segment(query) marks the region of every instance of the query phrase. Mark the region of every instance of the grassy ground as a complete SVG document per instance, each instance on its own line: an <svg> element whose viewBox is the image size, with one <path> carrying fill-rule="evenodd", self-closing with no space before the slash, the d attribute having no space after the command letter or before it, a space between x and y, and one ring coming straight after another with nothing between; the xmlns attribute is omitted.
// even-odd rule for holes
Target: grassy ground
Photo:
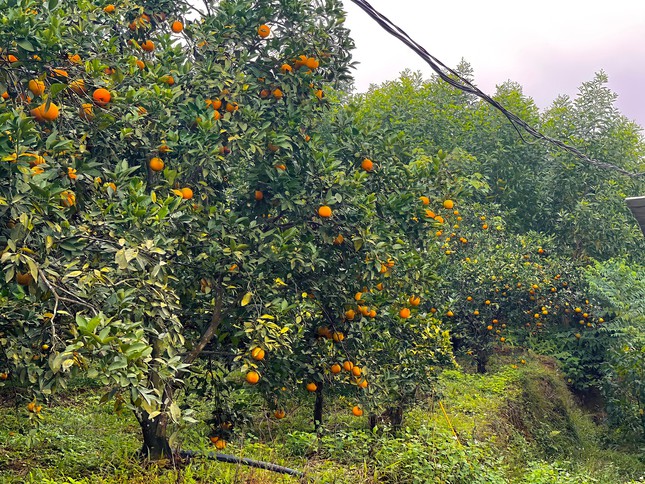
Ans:
<svg viewBox="0 0 645 484"><path fill-rule="evenodd" d="M472 483L563 484L644 482L645 464L636 453L601 445L603 429L598 427L577 407L552 362L533 356L517 368L509 361L499 360L491 373L482 376L455 371L445 371L439 382L437 395L406 412L403 429L397 434L369 431L365 419L357 419L341 404L327 411L329 418L326 431L318 436L311 429L309 405L291 409L287 418L279 422L259 416L252 425L237 430L237 440L229 444L226 453L272 462L305 471L309 483ZM298 479L261 470L199 459L162 468L141 466L135 455L140 446L138 424L130 413L116 414L112 406L99 404L100 392L95 388L78 388L69 392L58 403L43 410L44 420L37 433L26 420L26 410L8 405L0 406L0 483L133 483L157 484L178 482L296 483ZM210 451L206 443L204 427L197 425L181 431L181 448Z"/></svg>

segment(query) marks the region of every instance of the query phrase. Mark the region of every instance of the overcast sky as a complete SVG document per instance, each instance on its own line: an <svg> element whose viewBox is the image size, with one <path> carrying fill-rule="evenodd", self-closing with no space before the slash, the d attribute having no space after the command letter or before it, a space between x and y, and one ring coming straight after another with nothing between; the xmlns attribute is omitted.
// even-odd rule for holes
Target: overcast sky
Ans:
<svg viewBox="0 0 645 484"><path fill-rule="evenodd" d="M575 95L580 84L593 78L594 73L602 69L609 75L609 87L619 94L617 105L623 114L645 127L645 0L540 0L533 2L513 0L463 0L456 2L437 0L368 0L372 6L405 31L434 56L450 67L455 67L463 57L474 69L475 82L483 91L493 94L496 85L510 79L521 83L525 94L533 98L540 108L547 108L558 94ZM395 79L403 69L421 70L428 78L432 72L424 61L398 40L387 33L350 0L343 0L348 15L347 24L356 43L354 59L360 63L354 73L357 90L362 93L372 84Z"/></svg>

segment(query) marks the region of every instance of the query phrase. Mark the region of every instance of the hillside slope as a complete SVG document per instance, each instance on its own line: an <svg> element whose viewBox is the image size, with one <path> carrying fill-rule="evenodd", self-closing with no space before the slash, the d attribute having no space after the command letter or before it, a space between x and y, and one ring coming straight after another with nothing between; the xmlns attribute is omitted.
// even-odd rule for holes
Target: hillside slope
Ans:
<svg viewBox="0 0 645 484"><path fill-rule="evenodd" d="M438 381L436 394L428 397L425 404L406 411L402 429L397 433L367 429L366 420L352 417L345 402L337 401L327 411L328 419L325 431L318 437L312 430L309 421L312 401L293 401L287 418L278 422L264 417L264 409L258 407L254 423L239 429L239 440L230 444L226 452L266 460L304 470L312 482L329 483L527 483L600 483L613 484L635 482L645 476L645 466L634 452L602 448L603 431L576 403L553 360L533 355L498 357L490 373L482 375L456 370L445 371ZM98 389L78 389L47 408L39 432L31 431L25 421L23 412L5 402L1 412L6 416L0 429L0 483L157 483L176 482L180 475L184 482L245 482L249 483L298 482L295 478L281 476L265 471L199 460L166 469L151 468L141 469L132 455L139 448L137 424L129 414L116 415L111 406L100 405ZM209 450L204 438L207 429L196 427L182 431L182 447ZM248 401L249 394L238 397Z"/></svg>

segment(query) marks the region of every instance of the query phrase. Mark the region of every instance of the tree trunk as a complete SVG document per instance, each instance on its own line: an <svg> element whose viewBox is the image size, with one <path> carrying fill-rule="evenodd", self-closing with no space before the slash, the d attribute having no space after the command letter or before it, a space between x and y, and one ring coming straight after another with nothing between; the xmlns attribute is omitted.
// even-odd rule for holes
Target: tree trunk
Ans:
<svg viewBox="0 0 645 484"><path fill-rule="evenodd" d="M153 461L171 457L172 453L167 436L167 416L163 413L151 419L146 411L139 409L135 414L142 430L143 442L142 448L140 452L142 457Z"/></svg>
<svg viewBox="0 0 645 484"><path fill-rule="evenodd" d="M388 409L388 415L394 431L398 432L401 428L403 420L403 411L404 409L402 401L401 403Z"/></svg>
<svg viewBox="0 0 645 484"><path fill-rule="evenodd" d="M314 408L314 424L315 430L319 430L322 425L323 419L323 405L324 401L323 394L323 384L321 381L318 385L316 392L316 398Z"/></svg>
<svg viewBox="0 0 645 484"><path fill-rule="evenodd" d="M482 374L486 373L487 371L486 364L487 366L488 357L482 357L477 357L476 359L477 369L477 373Z"/></svg>
<svg viewBox="0 0 645 484"><path fill-rule="evenodd" d="M374 431L375 427L376 428L378 421L378 417L376 414L372 413L368 416L368 424L371 431Z"/></svg>

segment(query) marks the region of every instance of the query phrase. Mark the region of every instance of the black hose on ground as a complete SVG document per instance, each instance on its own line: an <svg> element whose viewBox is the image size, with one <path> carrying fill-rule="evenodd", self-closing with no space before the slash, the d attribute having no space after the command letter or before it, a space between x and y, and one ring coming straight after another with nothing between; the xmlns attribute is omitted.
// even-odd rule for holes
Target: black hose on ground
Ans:
<svg viewBox="0 0 645 484"><path fill-rule="evenodd" d="M197 451L187 450L179 451L179 455L183 458L204 457L208 459L215 460L222 462L236 464L241 464L274 472L300 477L304 476L303 472L263 461L259 461L246 458L242 458L230 455L217 453L213 452L203 453Z"/></svg>

